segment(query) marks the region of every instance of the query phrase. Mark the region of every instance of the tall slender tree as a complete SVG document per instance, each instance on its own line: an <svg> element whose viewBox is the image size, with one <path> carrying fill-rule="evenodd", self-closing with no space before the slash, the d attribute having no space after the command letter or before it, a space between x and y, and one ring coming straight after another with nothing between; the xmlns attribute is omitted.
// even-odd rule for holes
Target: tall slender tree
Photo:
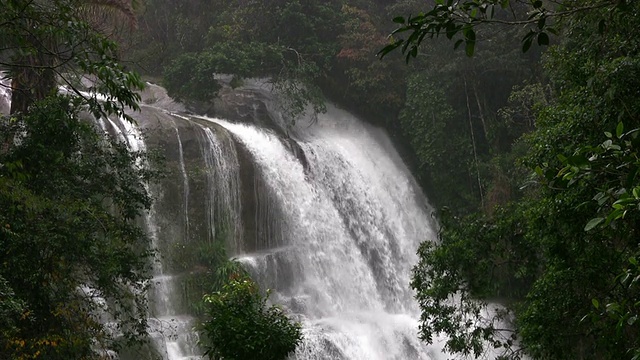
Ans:
<svg viewBox="0 0 640 360"><path fill-rule="evenodd" d="M99 73L98 68L87 66L87 60L107 55L113 63L117 63L114 44L104 43L102 37L116 27L117 23L123 21L133 26L136 20L134 11L135 1L101 0L65 0L43 1L14 0L16 1L2 1L5 10L0 17L0 35L2 33L0 65L10 74L12 95L11 114L26 113L30 105L56 92L58 80L64 85L71 86L75 82L71 79L78 73L96 76L99 81L110 82L124 73L116 74ZM126 91L116 95L116 100L123 105L135 108L136 98L132 92ZM99 105L94 101L93 105Z"/></svg>

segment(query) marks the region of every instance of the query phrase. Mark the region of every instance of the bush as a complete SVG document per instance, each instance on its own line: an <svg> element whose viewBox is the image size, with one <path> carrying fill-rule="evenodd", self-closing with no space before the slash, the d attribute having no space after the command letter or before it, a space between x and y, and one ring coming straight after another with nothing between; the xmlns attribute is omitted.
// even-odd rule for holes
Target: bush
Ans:
<svg viewBox="0 0 640 360"><path fill-rule="evenodd" d="M211 359L240 360L281 360L286 358L302 340L301 325L290 320L279 307L273 305L267 306L268 295L263 297L257 285L245 275L232 275L221 291L204 297L206 312L209 319L203 325L202 333L207 341L205 354Z"/></svg>

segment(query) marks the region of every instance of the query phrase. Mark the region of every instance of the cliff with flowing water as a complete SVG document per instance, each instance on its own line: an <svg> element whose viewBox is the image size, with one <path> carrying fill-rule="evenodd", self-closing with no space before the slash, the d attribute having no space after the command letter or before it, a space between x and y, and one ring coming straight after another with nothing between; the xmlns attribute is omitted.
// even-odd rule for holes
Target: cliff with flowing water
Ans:
<svg viewBox="0 0 640 360"><path fill-rule="evenodd" d="M214 117L188 115L182 106L172 101L161 87L149 83L135 125L118 119L99 119L98 123L103 131L128 143L132 150L158 149L165 159L167 177L151 189L156 201L151 210L142 220L153 241L151 247L157 250L149 298L149 315L151 346L141 351L120 353L120 359L159 358L169 360L201 358L195 326L200 298L212 273L211 256L222 248L242 263L262 287L272 289L270 301L280 304L296 320L303 324L304 341L294 355L294 359L439 359L442 349L425 346L417 337L419 311L409 286L411 268L417 261L416 250L421 241L434 237L434 226L429 205L383 130L370 126L348 113L329 105L327 113L297 118L294 127L287 126L280 113L276 102L264 84L257 83L238 90L225 90L216 106Z"/></svg>
<svg viewBox="0 0 640 360"><path fill-rule="evenodd" d="M346 112L331 106L325 114L299 118L293 128L286 127L269 92L259 85L224 94L216 118L176 115L181 110L168 103L160 88L150 85L156 95L148 99L138 124L149 133L148 142L163 149L172 175L157 191L158 200L151 216L163 263L177 263L169 259L183 248L201 248L210 242L223 241L228 251L242 262L261 286L272 289L271 300L282 305L297 320L303 323L305 340L296 353L296 359L436 359L440 351L426 347L416 338L418 310L409 287L410 270L417 260L415 253L419 242L434 236L431 209L383 130L368 125ZM206 264L186 260L199 268L165 266L155 279L156 287L151 296L155 315L160 319L175 318L176 335L165 338L168 360L196 354L188 345L190 335L183 333L187 301L196 301L183 292L189 288L184 282L189 276L206 274Z"/></svg>

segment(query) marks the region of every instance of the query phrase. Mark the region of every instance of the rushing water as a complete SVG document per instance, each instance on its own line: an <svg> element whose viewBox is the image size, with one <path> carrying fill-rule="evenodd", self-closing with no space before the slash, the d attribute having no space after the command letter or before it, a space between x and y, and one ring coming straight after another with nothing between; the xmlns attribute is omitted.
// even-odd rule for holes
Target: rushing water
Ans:
<svg viewBox="0 0 640 360"><path fill-rule="evenodd" d="M345 112L331 106L314 121L301 119L288 136L252 123L236 123L231 119L173 116L153 107L144 109L140 121L153 133L157 127L171 129L159 135L173 140L161 140L177 168L171 181L182 184L170 202L167 189L157 189L160 202L145 220L157 248L163 253L150 294L152 334L162 359L173 360L195 358L198 353L192 319L184 305L184 271L174 272L162 265L174 250L170 244L178 238L194 238L185 242L189 247L205 241L225 241L228 249L247 267L261 286L272 289L271 300L284 306L294 319L303 323L304 340L293 357L300 360L323 359L375 360L380 359L441 359L441 348L425 346L417 337L418 310L409 285L411 268L417 261L416 252L419 242L434 237L431 209L384 132L366 124ZM131 127L120 122L111 126L125 129L119 134L136 150L147 147L141 137L133 135ZM191 176L196 169L201 173L202 181L197 183ZM173 238L164 235L168 228Z"/></svg>
<svg viewBox="0 0 640 360"><path fill-rule="evenodd" d="M275 289L272 300L284 305L303 323L305 340L296 353L296 359L435 359L441 351L424 346L417 338L417 308L408 285L411 266L417 262L415 253L419 242L433 235L430 211L422 195L384 133L363 123L343 111L330 107L328 112L310 126L299 126L293 137L302 153L297 155L275 133L247 124L235 124L219 119L206 119L223 126L248 149L281 212L280 226L283 230L281 243L252 253L239 254L240 260L249 267L262 285Z"/></svg>
<svg viewBox="0 0 640 360"><path fill-rule="evenodd" d="M409 285L411 268L417 262L416 251L420 242L435 236L430 207L385 133L332 106L315 120L303 119L286 136L274 126L265 127L264 122L240 123L234 118L225 119L174 115L182 108L171 101L160 87L150 85L150 95L138 115L138 127L116 118L97 121L103 130L127 143L133 151L160 147L167 158L169 177L159 186L150 189L157 202L143 220L158 253L149 295L150 334L154 344L151 357L172 360L201 358L193 312L189 304L198 301L191 286L194 278L210 274L201 260L191 259L209 244L222 241L228 250L247 267L261 286L272 289L271 301L281 304L293 318L303 324L304 340L293 357L300 360L322 359L369 360L445 359L439 346L425 346L417 337L419 312ZM267 102L267 115L277 123L281 118ZM145 359L138 354L121 354L122 359ZM249 103L247 113L257 116L258 106ZM148 139L141 137L141 131L150 135Z"/></svg>

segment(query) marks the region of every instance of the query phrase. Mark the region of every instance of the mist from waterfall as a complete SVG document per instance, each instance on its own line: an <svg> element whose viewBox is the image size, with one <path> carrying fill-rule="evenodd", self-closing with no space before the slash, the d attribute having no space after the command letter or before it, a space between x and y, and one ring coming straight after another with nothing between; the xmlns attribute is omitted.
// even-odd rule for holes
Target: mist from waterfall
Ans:
<svg viewBox="0 0 640 360"><path fill-rule="evenodd" d="M383 131L367 125L345 112L330 106L328 111L311 124L302 123L291 133L296 145L286 141L273 131L247 124L234 123L220 119L200 118L222 126L248 150L281 215L278 220L282 238L277 246L267 245L238 256L262 286L274 289L271 300L282 305L303 324L305 340L296 352L296 359L438 359L442 349L426 346L417 339L418 309L409 286L411 268L417 261L416 251L420 241L435 237L430 207Z"/></svg>
<svg viewBox="0 0 640 360"><path fill-rule="evenodd" d="M419 311L409 285L412 266L418 262L416 252L420 241L436 238L431 208L384 131L364 123L353 115L329 105L327 113L314 118L300 118L287 135L276 126L269 127L260 122L242 123L229 119L176 115L175 104L159 95L157 103L143 105L135 126L119 119L103 119L99 122L103 130L129 144L132 151L160 147L167 159L170 177L151 190L157 202L144 220L158 254L149 296L150 335L155 349L150 357L171 360L200 358L192 304L201 300L193 297L192 279L209 274L202 264L188 258L208 244L222 241L230 254L242 262L263 289L272 289L270 301L281 305L294 320L302 323L304 339L293 357L299 360L324 359L366 360L399 359L445 359L440 345L428 346L417 338ZM267 103L268 116L277 123L282 117ZM164 89L150 84L154 97ZM129 354L121 359L135 359L139 355Z"/></svg>

